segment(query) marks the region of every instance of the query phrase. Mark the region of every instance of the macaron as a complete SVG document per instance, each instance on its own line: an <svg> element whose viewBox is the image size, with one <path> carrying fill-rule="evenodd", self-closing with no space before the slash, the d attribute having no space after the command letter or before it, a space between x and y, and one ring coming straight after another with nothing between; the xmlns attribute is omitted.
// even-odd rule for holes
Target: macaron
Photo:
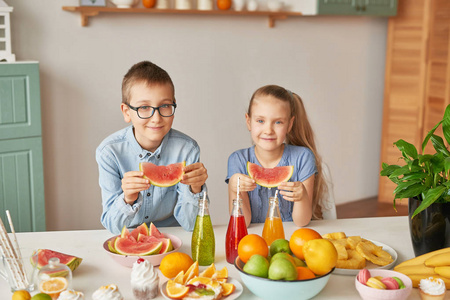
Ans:
<svg viewBox="0 0 450 300"><path fill-rule="evenodd" d="M365 285L368 285L366 284L368 280L371 276L369 271L367 269L363 269L361 270L360 270L357 276L357 280L361 283Z"/></svg>
<svg viewBox="0 0 450 300"><path fill-rule="evenodd" d="M396 280L399 286L399 289L401 289L405 288L405 286L402 280L397 277L391 277L395 280Z"/></svg>
<svg viewBox="0 0 450 300"><path fill-rule="evenodd" d="M381 282L385 285L388 290L394 290L399 289L399 283L393 278L389 277L385 277L381 279Z"/></svg>
<svg viewBox="0 0 450 300"><path fill-rule="evenodd" d="M380 281L379 279L372 277L367 281L366 285L373 288L378 289L380 289L385 290L386 288L385 284Z"/></svg>

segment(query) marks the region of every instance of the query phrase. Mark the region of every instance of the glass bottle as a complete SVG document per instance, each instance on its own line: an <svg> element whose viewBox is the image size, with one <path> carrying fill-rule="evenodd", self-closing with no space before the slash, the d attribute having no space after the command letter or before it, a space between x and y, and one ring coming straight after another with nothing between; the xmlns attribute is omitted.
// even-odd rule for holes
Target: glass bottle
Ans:
<svg viewBox="0 0 450 300"><path fill-rule="evenodd" d="M248 234L245 220L242 209L242 199L238 198L239 199L233 199L233 205L231 214L226 235L225 245L226 253L226 258L228 263L233 264L235 260L238 255L238 245L241 239Z"/></svg>
<svg viewBox="0 0 450 300"><path fill-rule="evenodd" d="M285 237L284 230L280 213L279 206L279 202L277 197L269 197L269 207L263 229L262 236L265 240L269 247L273 241L277 239L284 239Z"/></svg>
<svg viewBox="0 0 450 300"><path fill-rule="evenodd" d="M194 261L198 261L199 265L203 266L207 266L211 265L214 261L215 253L215 240L213 228L209 212L208 203L206 199L206 193L204 193L203 199L199 199L199 208L192 237L191 246L192 258Z"/></svg>
<svg viewBox="0 0 450 300"><path fill-rule="evenodd" d="M67 289L71 288L72 276L72 271L67 265L60 263L60 259L55 257L49 258L48 264L41 268L38 273L38 284L40 292L46 293L50 295L53 300L56 300L61 292ZM52 291L58 291L56 292L50 292Z"/></svg>

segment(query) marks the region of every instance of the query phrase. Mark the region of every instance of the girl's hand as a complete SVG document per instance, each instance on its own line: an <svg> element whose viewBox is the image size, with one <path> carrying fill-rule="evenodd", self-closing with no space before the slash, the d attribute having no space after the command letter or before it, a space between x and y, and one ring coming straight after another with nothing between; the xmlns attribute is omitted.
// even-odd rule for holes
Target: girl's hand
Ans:
<svg viewBox="0 0 450 300"><path fill-rule="evenodd" d="M190 188L193 193L197 193L201 192L202 187L206 181L208 177L207 171L203 164L200 162L196 162L198 163L195 163L185 167L184 170L185 173L181 182L182 183L190 186Z"/></svg>
<svg viewBox="0 0 450 300"><path fill-rule="evenodd" d="M240 192L247 192L252 191L256 188L256 184L254 180L247 175L242 174L238 173L234 173L230 178L228 185L232 192L236 194L237 192L237 186L238 176L239 178Z"/></svg>
<svg viewBox="0 0 450 300"><path fill-rule="evenodd" d="M307 190L306 189L302 182L298 181L296 182L284 182L279 185L278 188L280 190L280 194L282 195L285 200L294 202L301 201L306 197L308 196Z"/></svg>
<svg viewBox="0 0 450 300"><path fill-rule="evenodd" d="M123 178L121 182L122 182L122 189L124 193L124 199L126 203L132 205L137 199L139 195L139 192L148 189L150 186L149 180L142 177L144 175L143 172L137 171L131 171L126 173L125 173Z"/></svg>

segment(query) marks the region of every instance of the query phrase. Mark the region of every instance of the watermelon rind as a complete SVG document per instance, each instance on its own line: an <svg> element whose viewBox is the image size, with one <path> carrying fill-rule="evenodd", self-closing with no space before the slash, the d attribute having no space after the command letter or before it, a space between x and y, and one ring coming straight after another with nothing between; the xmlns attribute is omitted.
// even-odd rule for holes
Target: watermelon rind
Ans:
<svg viewBox="0 0 450 300"><path fill-rule="evenodd" d="M163 238L162 240L163 244L161 249L159 253L160 254L166 253L173 250L173 245L170 239L171 238Z"/></svg>
<svg viewBox="0 0 450 300"><path fill-rule="evenodd" d="M120 237L123 238L130 236L130 233L126 226L125 225L122 229Z"/></svg>
<svg viewBox="0 0 450 300"><path fill-rule="evenodd" d="M70 268L72 272L81 264L82 260L83 259L72 255L70 255L55 251L47 249L38 249L37 251L38 255L37 268L40 269L44 266L48 264L48 260L53 257L55 257L59 259L61 264L65 264L66 265ZM34 266L37 262L31 261L31 262Z"/></svg>
<svg viewBox="0 0 450 300"><path fill-rule="evenodd" d="M127 238L117 238L114 243L114 247L119 254L133 256L144 256L156 254L160 251L163 243L162 241L154 243L141 243L135 242Z"/></svg>
<svg viewBox="0 0 450 300"><path fill-rule="evenodd" d="M186 166L186 162L184 160L183 162L172 164L165 166L158 166L149 162L139 163L139 170L144 173L143 178L148 179L151 184L158 187L169 187L174 185L180 182L184 174L184 167ZM164 181L164 176L166 178Z"/></svg>
<svg viewBox="0 0 450 300"><path fill-rule="evenodd" d="M283 166L272 168L264 168L256 164L247 161L247 170L248 174L251 178L255 180L256 184L267 188L271 188L278 187L282 182L286 182L293 176L294 166Z"/></svg>
<svg viewBox="0 0 450 300"><path fill-rule="evenodd" d="M155 225L151 222L149 229L149 236L152 236L158 238L164 238L164 235L159 231Z"/></svg>
<svg viewBox="0 0 450 300"><path fill-rule="evenodd" d="M110 252L118 254L117 253L117 252L114 247L114 243L116 238L115 238L112 240L108 241L108 248Z"/></svg>
<svg viewBox="0 0 450 300"><path fill-rule="evenodd" d="M139 234L147 235L148 237L149 233L149 229L146 223L145 222L143 223L131 231L130 236L134 237L137 241L138 239Z"/></svg>

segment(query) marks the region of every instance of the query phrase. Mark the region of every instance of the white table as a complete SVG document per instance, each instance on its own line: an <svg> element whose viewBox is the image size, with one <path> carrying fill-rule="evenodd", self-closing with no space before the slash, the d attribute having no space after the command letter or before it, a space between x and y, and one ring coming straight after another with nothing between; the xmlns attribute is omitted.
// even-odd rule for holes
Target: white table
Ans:
<svg viewBox="0 0 450 300"><path fill-rule="evenodd" d="M73 285L74 289L84 292L86 299L91 299L92 293L101 286L113 283L117 285L126 300L133 300L130 284L130 276L131 270L116 263L105 251L102 246L104 241L114 235L105 230L86 230L84 231L63 231L28 233L21 233L17 234L20 246L24 248L45 248L81 257L83 261L73 274ZM318 221L313 221L307 226L322 234L339 231L343 231L348 235L357 235L386 244L395 249L398 255L397 264L414 256L409 234L408 221L407 216L397 217L362 218ZM359 294L354 287L354 276L332 275L326 287L313 299L360 299ZM216 251L215 264L217 269L227 266L230 276L242 282L238 272L233 265L227 263L225 257L225 235L227 227L223 226L214 226L216 243ZM180 251L190 255L191 233L185 231L179 227L160 228L162 232L173 234L181 238L183 244ZM7 283L0 279L0 291L1 299L9 299L10 293ZM293 223L283 223L287 240L297 228ZM261 234L263 224L252 224L248 229L249 233ZM258 299L245 287L240 299ZM409 299L421 299L417 289L413 289ZM167 280L160 272L160 284ZM164 299L160 293L158 299ZM449 292L446 299L450 299ZM200 267L201 271L206 267Z"/></svg>

